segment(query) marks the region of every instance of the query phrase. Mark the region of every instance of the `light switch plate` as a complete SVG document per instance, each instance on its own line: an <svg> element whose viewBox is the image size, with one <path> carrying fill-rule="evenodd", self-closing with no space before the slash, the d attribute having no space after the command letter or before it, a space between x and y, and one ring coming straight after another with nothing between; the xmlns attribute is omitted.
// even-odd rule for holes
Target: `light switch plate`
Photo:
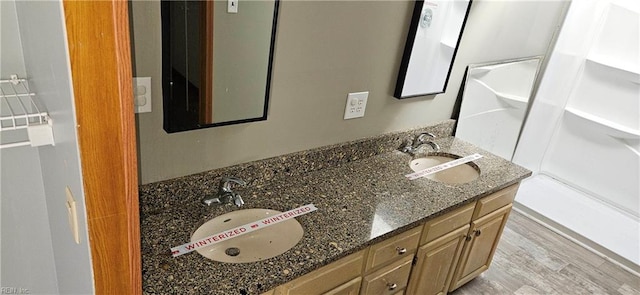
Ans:
<svg viewBox="0 0 640 295"><path fill-rule="evenodd" d="M344 116L344 120L362 117L364 116L368 97L369 91L365 92L349 93L347 99Z"/></svg>
<svg viewBox="0 0 640 295"><path fill-rule="evenodd" d="M238 0L228 0L227 3L227 13L238 13Z"/></svg>
<svg viewBox="0 0 640 295"><path fill-rule="evenodd" d="M152 111L151 96L151 77L135 77L133 80L134 104L135 109L135 113L143 113Z"/></svg>
<svg viewBox="0 0 640 295"><path fill-rule="evenodd" d="M65 187L66 199L66 206L68 210L68 220L69 224L74 240L78 244L80 244L78 224L77 211L76 202L73 196L69 187Z"/></svg>

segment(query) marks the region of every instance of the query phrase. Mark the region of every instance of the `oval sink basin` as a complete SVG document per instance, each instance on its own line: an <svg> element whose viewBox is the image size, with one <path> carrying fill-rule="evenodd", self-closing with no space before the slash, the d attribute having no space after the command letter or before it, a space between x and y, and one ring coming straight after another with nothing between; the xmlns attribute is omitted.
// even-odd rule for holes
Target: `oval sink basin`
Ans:
<svg viewBox="0 0 640 295"><path fill-rule="evenodd" d="M241 263L254 262L266 259L282 254L297 244L301 239L303 235L303 231L302 227L298 221L294 219L290 219L276 224L253 231L240 236L205 247L195 250L205 257L216 261L230 263ZM245 209L224 214L212 219L201 226L192 234L191 241L193 242L220 232L250 223L282 213L279 211L267 209Z"/></svg>
<svg viewBox="0 0 640 295"><path fill-rule="evenodd" d="M468 163L449 168L424 177L439 182L453 184L460 184L472 181L478 178L480 174L479 168L470 162ZM454 160L460 157L452 157L440 155L434 155L412 160L409 164L410 168L415 172L416 172Z"/></svg>

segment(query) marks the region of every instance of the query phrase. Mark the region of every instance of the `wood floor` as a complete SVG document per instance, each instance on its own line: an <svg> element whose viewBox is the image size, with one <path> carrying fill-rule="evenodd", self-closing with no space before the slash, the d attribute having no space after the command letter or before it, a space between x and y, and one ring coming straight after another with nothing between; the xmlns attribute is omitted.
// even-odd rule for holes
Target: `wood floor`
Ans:
<svg viewBox="0 0 640 295"><path fill-rule="evenodd" d="M546 294L620 294L625 295L636 294L640 295L640 278L597 255L579 246L516 212L512 211L490 268L480 276L452 293L456 295L476 294Z"/></svg>

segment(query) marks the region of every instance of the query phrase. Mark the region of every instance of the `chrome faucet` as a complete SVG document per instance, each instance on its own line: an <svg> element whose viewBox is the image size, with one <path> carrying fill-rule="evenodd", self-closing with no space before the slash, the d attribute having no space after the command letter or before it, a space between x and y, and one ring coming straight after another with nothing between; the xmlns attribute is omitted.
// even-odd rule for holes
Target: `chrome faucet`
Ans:
<svg viewBox="0 0 640 295"><path fill-rule="evenodd" d="M231 189L233 184L246 185L246 182L241 179L233 177L225 177L220 180L218 192L215 196L207 196L202 199L201 202L206 205L209 206L213 204L223 204L232 203L238 207L244 206L244 202L240 195Z"/></svg>
<svg viewBox="0 0 640 295"><path fill-rule="evenodd" d="M436 137L432 133L426 132L417 135L410 144L408 142L401 150L401 151L412 154L415 153L418 148L424 144L430 145L433 149L436 152L440 150L440 148L438 144L431 140L429 139L433 139Z"/></svg>

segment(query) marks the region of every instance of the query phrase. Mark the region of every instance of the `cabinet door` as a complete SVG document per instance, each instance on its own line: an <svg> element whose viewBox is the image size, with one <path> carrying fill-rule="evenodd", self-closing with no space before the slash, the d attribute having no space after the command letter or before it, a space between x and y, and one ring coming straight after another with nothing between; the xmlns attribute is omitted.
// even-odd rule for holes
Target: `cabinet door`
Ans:
<svg viewBox="0 0 640 295"><path fill-rule="evenodd" d="M460 260L456 269L453 282L451 286L450 291L454 290L477 276L488 268L490 264L504 227L511 209L512 205L507 205L479 219L472 222L468 237Z"/></svg>
<svg viewBox="0 0 640 295"><path fill-rule="evenodd" d="M467 224L427 244L419 249L416 257L417 261L412 271L408 288L406 294L412 294L430 295L437 294L446 294L456 266L463 248L470 226Z"/></svg>

